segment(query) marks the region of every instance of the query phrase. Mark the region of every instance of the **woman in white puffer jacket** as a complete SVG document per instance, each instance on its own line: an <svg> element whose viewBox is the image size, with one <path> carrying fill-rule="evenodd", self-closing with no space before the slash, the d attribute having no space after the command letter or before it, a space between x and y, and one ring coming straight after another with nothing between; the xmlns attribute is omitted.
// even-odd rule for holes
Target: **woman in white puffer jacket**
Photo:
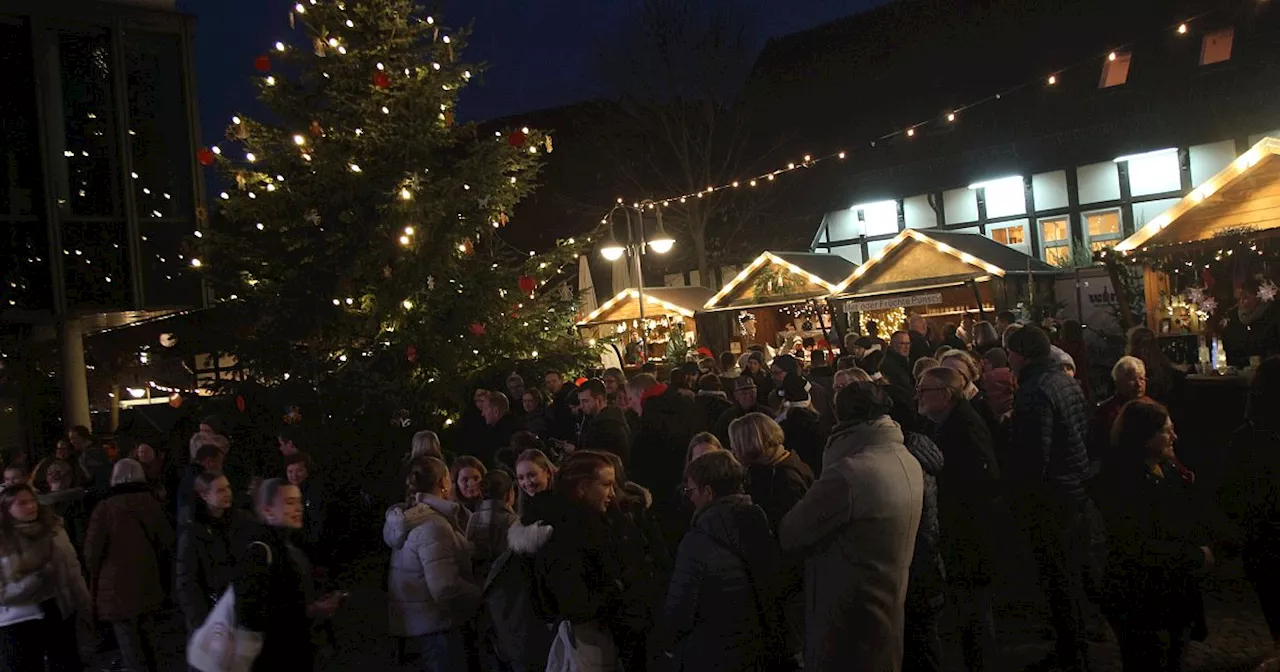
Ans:
<svg viewBox="0 0 1280 672"><path fill-rule="evenodd" d="M408 502L392 506L387 510L383 531L384 540L392 550L389 578L389 605L390 633L395 636L419 639L425 670L442 672L467 668L467 658L464 627L475 614L480 603L481 590L473 575L471 550L460 522L460 504L447 500L451 484L448 467L439 459L428 457L413 462L408 475Z"/></svg>

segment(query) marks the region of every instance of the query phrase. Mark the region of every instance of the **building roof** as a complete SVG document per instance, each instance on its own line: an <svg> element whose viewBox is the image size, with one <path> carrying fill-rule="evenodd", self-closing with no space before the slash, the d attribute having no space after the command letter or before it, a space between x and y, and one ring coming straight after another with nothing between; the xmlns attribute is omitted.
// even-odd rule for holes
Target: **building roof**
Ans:
<svg viewBox="0 0 1280 672"><path fill-rule="evenodd" d="M1268 137L1260 141L1163 213L1155 218L1115 247L1119 253L1159 254L1177 246L1185 246L1209 241L1220 235L1236 233L1280 233L1280 139Z"/></svg>
<svg viewBox="0 0 1280 672"><path fill-rule="evenodd" d="M789 304L825 296L834 292L839 283L856 268L856 264L838 255L806 252L777 252L767 251L762 253L703 306L709 310L719 310Z"/></svg>
<svg viewBox="0 0 1280 672"><path fill-rule="evenodd" d="M943 287L1012 274L1051 273L1058 269L979 234L909 230L900 234L868 262L854 270L833 292L845 296L883 294Z"/></svg>
<svg viewBox="0 0 1280 672"><path fill-rule="evenodd" d="M686 286L684 287L647 287L643 289L645 317L674 316L692 317L712 296L712 290L699 286ZM628 288L606 301L598 308L578 323L579 326L591 325L636 319L640 317L640 292L633 288Z"/></svg>

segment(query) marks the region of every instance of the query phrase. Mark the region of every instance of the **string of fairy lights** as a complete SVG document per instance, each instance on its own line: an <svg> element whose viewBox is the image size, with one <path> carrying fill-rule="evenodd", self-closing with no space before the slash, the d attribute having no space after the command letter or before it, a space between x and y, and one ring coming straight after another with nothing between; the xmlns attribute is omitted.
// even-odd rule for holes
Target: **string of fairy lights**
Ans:
<svg viewBox="0 0 1280 672"><path fill-rule="evenodd" d="M861 144L871 149L891 140L916 138L924 129L935 126L950 126L960 123L963 114L980 106L996 103L1019 91L1033 87L1054 87L1062 83L1067 74L1087 66L1105 65L1128 55L1139 44L1137 40L1111 48L1105 53L1089 57L1050 71L1045 75L1023 82L950 109L940 115L933 115L876 137L868 138ZM632 201L633 207L665 207L686 203L691 199L701 199L720 192L767 186L779 177L824 164L840 163L857 154L851 149L842 148L823 154L806 153L770 171L742 176L690 192ZM1163 24L1158 35L1167 35L1171 32L1180 39L1193 35L1192 25L1223 8L1216 7L1171 24Z"/></svg>

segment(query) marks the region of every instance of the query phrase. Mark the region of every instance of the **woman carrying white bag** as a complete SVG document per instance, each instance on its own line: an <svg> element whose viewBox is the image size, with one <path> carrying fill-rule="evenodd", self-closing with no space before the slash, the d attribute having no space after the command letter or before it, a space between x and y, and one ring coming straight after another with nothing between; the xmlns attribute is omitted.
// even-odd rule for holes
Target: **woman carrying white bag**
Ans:
<svg viewBox="0 0 1280 672"><path fill-rule="evenodd" d="M617 615L621 594L620 559L610 545L606 513L615 496L615 472L611 462L597 453L582 451L569 456L562 464L553 492L540 493L528 500L521 523L551 526L551 539L536 553L535 564L544 615L557 630L547 663L547 672L613 672L620 669L618 655L610 625Z"/></svg>
<svg viewBox="0 0 1280 672"><path fill-rule="evenodd" d="M343 595L335 594L316 600L311 580L311 566L304 553L290 540L303 526L301 493L298 488L281 479L264 480L255 495L255 509L264 525L251 539L241 559L236 580L192 638L188 648L188 663L204 672L263 672L284 670L310 672L314 669L314 653L311 636L312 619L330 617L342 603Z"/></svg>

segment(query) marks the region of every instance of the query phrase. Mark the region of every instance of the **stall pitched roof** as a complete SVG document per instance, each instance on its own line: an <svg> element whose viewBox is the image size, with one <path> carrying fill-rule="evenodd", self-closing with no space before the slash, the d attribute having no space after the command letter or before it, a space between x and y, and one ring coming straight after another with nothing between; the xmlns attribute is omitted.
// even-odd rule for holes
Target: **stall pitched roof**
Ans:
<svg viewBox="0 0 1280 672"><path fill-rule="evenodd" d="M712 295L711 290L700 286L686 286L684 287L647 287L643 289L647 317L657 315L679 315L685 317L693 317L696 311L702 307ZM639 302L640 292L633 288L628 288L606 301L582 320L577 323L579 326L635 319L639 318Z"/></svg>
<svg viewBox="0 0 1280 672"><path fill-rule="evenodd" d="M856 268L856 264L840 256L826 253L765 251L754 260L703 305L707 310L715 310L785 304L825 296L833 292L840 282ZM798 281L797 285L781 289L775 292L768 291L762 292L750 281L762 279L762 274L775 267L782 273Z"/></svg>
<svg viewBox="0 0 1280 672"><path fill-rule="evenodd" d="M1159 248L1207 241L1222 233L1237 230L1263 231L1280 228L1280 156L1280 140L1268 136L1260 141L1163 213L1159 215L1116 246L1115 250L1120 253L1141 252Z"/></svg>
<svg viewBox="0 0 1280 672"><path fill-rule="evenodd" d="M893 239L876 255L841 282L834 293L846 295L888 293L946 286L991 276L1002 277L1008 273L1056 272L1054 267L979 234L931 231L927 232L908 229Z"/></svg>

